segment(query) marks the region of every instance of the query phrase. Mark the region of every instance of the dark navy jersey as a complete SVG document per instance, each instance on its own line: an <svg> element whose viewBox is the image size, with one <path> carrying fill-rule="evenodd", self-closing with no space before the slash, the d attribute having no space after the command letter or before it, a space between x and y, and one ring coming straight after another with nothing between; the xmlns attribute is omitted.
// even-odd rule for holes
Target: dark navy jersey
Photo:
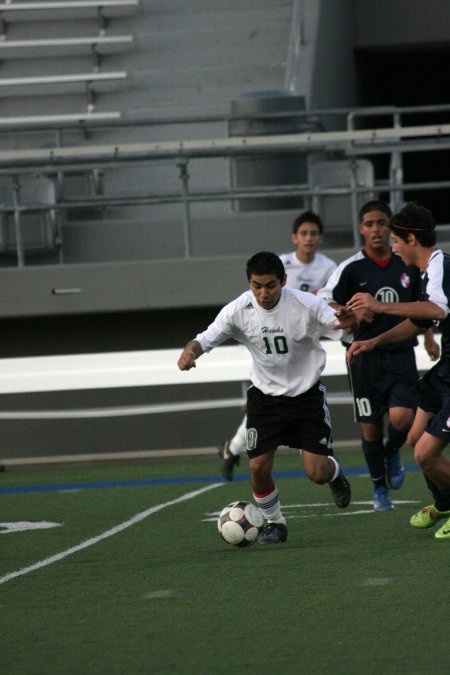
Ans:
<svg viewBox="0 0 450 675"><path fill-rule="evenodd" d="M441 353L442 357L450 357L450 311L449 307L450 295L450 255L443 253L440 249L436 249L432 254L428 262L426 272L422 274L421 281L421 289L419 299L432 301L444 310L446 316L438 323L442 333L441 342ZM413 320L414 325L423 326L426 322Z"/></svg>
<svg viewBox="0 0 450 675"><path fill-rule="evenodd" d="M325 287L319 291L318 295L325 298L329 302L333 301L341 305L346 305L353 295L359 292L368 293L381 302L409 302L418 300L420 293L420 270L414 266L406 266L398 255L392 254L386 265L381 265L372 259L363 251L359 252L342 262L331 276ZM376 314L372 323L362 322L359 327L354 333L354 340L366 340L385 332L404 320L405 318L383 314ZM392 352L398 352L413 347L417 342L416 338L400 342L381 345L376 349Z"/></svg>

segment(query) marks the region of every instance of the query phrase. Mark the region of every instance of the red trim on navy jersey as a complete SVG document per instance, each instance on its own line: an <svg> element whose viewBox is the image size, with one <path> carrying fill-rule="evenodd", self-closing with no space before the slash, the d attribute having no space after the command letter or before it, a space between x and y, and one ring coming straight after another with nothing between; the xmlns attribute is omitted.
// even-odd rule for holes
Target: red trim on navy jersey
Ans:
<svg viewBox="0 0 450 675"><path fill-rule="evenodd" d="M375 263L381 267L386 267L389 263L391 259L391 254L388 258L384 259L378 259L374 258L367 253L366 249L364 249L364 251L365 255Z"/></svg>

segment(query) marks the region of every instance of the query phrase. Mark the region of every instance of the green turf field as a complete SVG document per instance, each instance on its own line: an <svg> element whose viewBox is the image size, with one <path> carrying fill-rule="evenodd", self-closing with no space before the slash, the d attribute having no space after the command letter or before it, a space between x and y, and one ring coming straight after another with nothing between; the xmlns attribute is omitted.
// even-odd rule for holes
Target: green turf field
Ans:
<svg viewBox="0 0 450 675"><path fill-rule="evenodd" d="M362 472L350 476L354 503L344 512L332 505L328 486L317 486L288 472L301 468L296 454L278 456L276 468L289 476L276 478L289 526L289 541L279 546L236 548L225 544L218 534L214 515L235 498L251 500L250 484L244 479L225 484L219 480L217 459L179 460L65 469L8 471L0 475L0 488L41 487L41 491L0 494L0 583L1 631L0 671L1 675L155 674L329 674L337 675L406 674L442 675L449 671L447 573L450 557L450 542L435 540L432 531L417 531L409 526L409 516L430 499L419 472L408 472L404 487L393 496L400 501L392 513L373 513L369 480ZM7 523L31 522L59 523L52 528L14 530ZM363 467L360 452L341 453L345 467ZM184 480L143 485L140 480L178 478ZM238 477L244 478L247 468L244 458ZM130 481L120 488L113 481ZM405 463L414 464L409 453Z"/></svg>

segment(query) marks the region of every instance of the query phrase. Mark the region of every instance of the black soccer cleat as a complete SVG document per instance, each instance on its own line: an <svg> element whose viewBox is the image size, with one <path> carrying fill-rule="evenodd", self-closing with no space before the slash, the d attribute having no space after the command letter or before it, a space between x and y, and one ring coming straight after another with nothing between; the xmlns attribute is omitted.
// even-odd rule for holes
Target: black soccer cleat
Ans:
<svg viewBox="0 0 450 675"><path fill-rule="evenodd" d="M342 508L346 508L350 504L351 498L351 490L350 483L344 475L341 470L339 474L335 480L329 483L330 488L332 493L333 499L337 507Z"/></svg>
<svg viewBox="0 0 450 675"><path fill-rule="evenodd" d="M234 476L234 467L239 465L240 461L240 456L232 454L229 449L229 441L225 441L224 443L220 445L218 449L219 455L223 459L221 470L222 476L226 479L224 480L232 481Z"/></svg>
<svg viewBox="0 0 450 675"><path fill-rule="evenodd" d="M261 533L258 537L256 541L260 544L276 544L285 542L287 539L288 529L287 531L287 526L281 523L268 523L268 524Z"/></svg>

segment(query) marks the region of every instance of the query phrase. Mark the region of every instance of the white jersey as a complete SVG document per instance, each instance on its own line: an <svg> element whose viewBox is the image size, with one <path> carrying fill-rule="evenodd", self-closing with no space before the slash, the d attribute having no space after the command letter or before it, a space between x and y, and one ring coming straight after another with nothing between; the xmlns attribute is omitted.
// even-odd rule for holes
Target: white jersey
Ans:
<svg viewBox="0 0 450 675"><path fill-rule="evenodd" d="M248 290L224 307L213 322L206 330L195 337L205 353L231 338L245 345L251 353L252 363L250 378L253 384L265 394L277 396L296 396L309 390L318 380L325 366L326 353L318 338L325 337L337 340L342 338L342 331L332 329L337 321L335 311L324 301L309 293L283 287L280 299L276 306L270 310L265 310L258 305L252 291Z"/></svg>
<svg viewBox="0 0 450 675"><path fill-rule="evenodd" d="M331 275L337 267L336 263L328 257L320 253L316 253L314 259L308 263L301 262L298 258L295 251L279 255L284 265L287 276L287 286L303 291L312 292L321 289L326 283Z"/></svg>

